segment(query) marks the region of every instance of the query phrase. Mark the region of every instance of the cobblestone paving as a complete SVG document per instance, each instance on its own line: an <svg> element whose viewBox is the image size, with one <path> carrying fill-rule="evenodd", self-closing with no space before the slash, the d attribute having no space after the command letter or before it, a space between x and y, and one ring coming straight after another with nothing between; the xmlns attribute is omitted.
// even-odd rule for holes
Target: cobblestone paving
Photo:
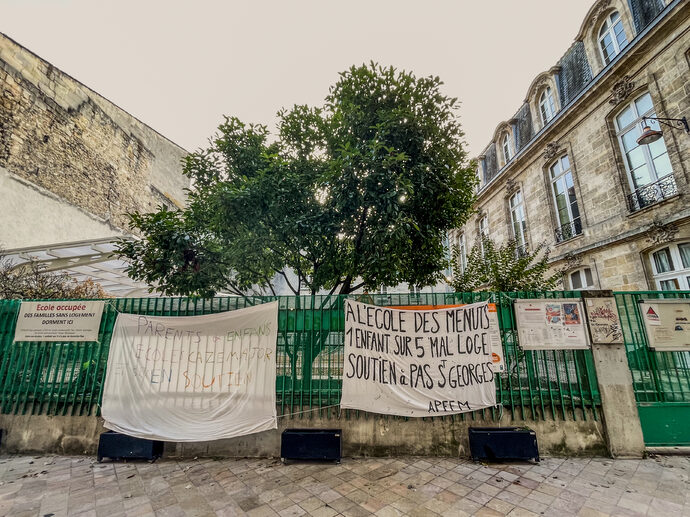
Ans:
<svg viewBox="0 0 690 517"><path fill-rule="evenodd" d="M645 460L575 459L546 458L539 464L482 465L459 459L431 458L344 459L342 464L296 463L285 465L270 459L229 459L161 460L157 462L97 463L91 457L3 456L0 460L0 515L57 517L62 515L101 516L223 516L227 515L272 516L354 516L375 515L383 517L401 515L424 516L535 516L557 516L648 515L668 517L690 514L690 457L660 457Z"/></svg>

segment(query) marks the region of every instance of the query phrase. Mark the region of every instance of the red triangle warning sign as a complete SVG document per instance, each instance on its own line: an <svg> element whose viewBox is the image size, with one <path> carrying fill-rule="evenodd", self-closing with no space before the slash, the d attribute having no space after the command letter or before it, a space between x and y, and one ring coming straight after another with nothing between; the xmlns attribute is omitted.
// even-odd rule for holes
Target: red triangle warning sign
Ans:
<svg viewBox="0 0 690 517"><path fill-rule="evenodd" d="M646 314L649 316L654 317L658 317L658 316L655 311L654 311L652 307L649 307Z"/></svg>

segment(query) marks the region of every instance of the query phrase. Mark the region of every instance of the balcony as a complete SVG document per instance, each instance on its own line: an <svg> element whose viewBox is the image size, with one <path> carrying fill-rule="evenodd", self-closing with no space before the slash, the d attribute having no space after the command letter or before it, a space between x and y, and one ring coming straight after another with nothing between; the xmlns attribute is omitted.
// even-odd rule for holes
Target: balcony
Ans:
<svg viewBox="0 0 690 517"><path fill-rule="evenodd" d="M661 178L655 182L641 187L627 196L628 208L631 213L635 212L664 200L677 194L678 192L676 184L673 175L669 174Z"/></svg>
<svg viewBox="0 0 690 517"><path fill-rule="evenodd" d="M578 217L572 221L561 226L555 229L555 233L556 243L560 243L575 237L582 234L582 228L581 219Z"/></svg>

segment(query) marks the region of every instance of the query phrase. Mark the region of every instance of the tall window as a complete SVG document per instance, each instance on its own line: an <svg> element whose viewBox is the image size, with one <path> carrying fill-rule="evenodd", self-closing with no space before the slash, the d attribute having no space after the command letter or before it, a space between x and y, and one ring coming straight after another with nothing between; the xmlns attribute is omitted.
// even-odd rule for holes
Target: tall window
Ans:
<svg viewBox="0 0 690 517"><path fill-rule="evenodd" d="M663 137L650 144L638 146L637 141L645 124L657 130L660 128L656 121L648 120L643 123L643 117L656 117L650 94L644 93L626 106L615 119L615 127L623 155L632 193L629 199L629 207L631 211L635 211L666 198L677 193L677 191L665 142Z"/></svg>
<svg viewBox="0 0 690 517"><path fill-rule="evenodd" d="M504 134L501 141L501 146L503 153L504 160L504 164L508 163L512 157L512 152L510 144L510 139L508 134Z"/></svg>
<svg viewBox="0 0 690 517"><path fill-rule="evenodd" d="M547 87L542 93L539 100L539 107L543 125L546 125L554 116L556 111L555 106L554 100L551 88Z"/></svg>
<svg viewBox="0 0 690 517"><path fill-rule="evenodd" d="M569 276L570 280L571 290L579 290L586 289L594 287L593 275L589 267L585 267L572 272Z"/></svg>
<svg viewBox="0 0 690 517"><path fill-rule="evenodd" d="M464 273L467 263L466 242L464 232L457 237L456 243L458 255L457 256L457 262L460 268L459 274Z"/></svg>
<svg viewBox="0 0 690 517"><path fill-rule="evenodd" d="M519 247L524 250L526 245L526 222L523 198L520 190L510 197L509 203L513 235L517 242Z"/></svg>
<svg viewBox="0 0 690 517"><path fill-rule="evenodd" d="M690 289L690 242L671 244L650 254L655 282L659 290L686 290Z"/></svg>
<svg viewBox="0 0 690 517"><path fill-rule="evenodd" d="M599 35L599 45L605 65L608 65L611 61L628 43L620 16L618 12L614 12L607 18L601 28Z"/></svg>
<svg viewBox="0 0 690 517"><path fill-rule="evenodd" d="M488 216L483 216L479 221L478 231L479 235L479 239L480 249L483 256L484 253L484 238L488 238L489 234L488 227Z"/></svg>
<svg viewBox="0 0 690 517"><path fill-rule="evenodd" d="M582 228L579 210L575 192L573 178L568 156L564 155L553 164L550 169L550 174L554 203L559 227L556 230L556 241L561 242L571 238L582 233Z"/></svg>
<svg viewBox="0 0 690 517"><path fill-rule="evenodd" d="M444 274L448 278L452 277L453 272L452 267L452 261L451 263L453 251L451 247L451 239L449 235L450 234L446 234L443 240L443 244L445 256L448 261L447 267Z"/></svg>

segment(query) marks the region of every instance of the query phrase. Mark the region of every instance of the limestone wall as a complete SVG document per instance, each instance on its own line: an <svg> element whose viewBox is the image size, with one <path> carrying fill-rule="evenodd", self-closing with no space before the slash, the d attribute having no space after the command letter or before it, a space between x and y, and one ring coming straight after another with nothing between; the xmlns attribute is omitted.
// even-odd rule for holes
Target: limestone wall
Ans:
<svg viewBox="0 0 690 517"><path fill-rule="evenodd" d="M181 160L187 152L117 106L0 33L0 166L2 170L0 200L5 206L22 204L22 214L8 214L4 206L0 216L0 244L12 248L93 238L95 224L103 227L102 237L121 233L126 227L126 213L134 210L153 211L161 202L171 206L184 203L188 180L181 173ZM37 214L44 230L37 235L32 230ZM64 228L63 217L69 213L73 218L71 228Z"/></svg>

